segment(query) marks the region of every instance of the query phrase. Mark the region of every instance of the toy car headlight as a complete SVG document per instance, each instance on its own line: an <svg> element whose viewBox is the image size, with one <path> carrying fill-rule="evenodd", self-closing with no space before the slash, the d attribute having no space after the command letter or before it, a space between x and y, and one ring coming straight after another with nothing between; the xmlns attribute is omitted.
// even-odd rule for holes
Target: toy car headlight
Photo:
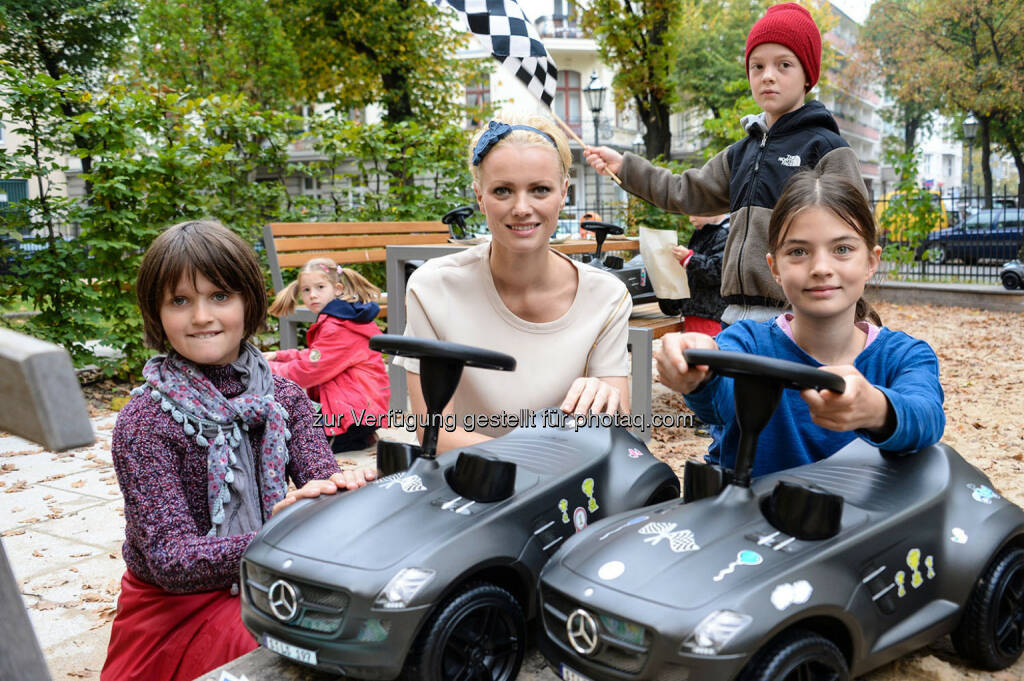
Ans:
<svg viewBox="0 0 1024 681"><path fill-rule="evenodd" d="M702 655L716 655L733 638L749 625L753 618L748 615L726 610L720 610L712 613L703 619L694 630L684 641L680 652L686 652Z"/></svg>
<svg viewBox="0 0 1024 681"><path fill-rule="evenodd" d="M406 608L418 592L431 580L435 573L434 571L417 568L404 568L393 576L388 583L377 596L374 603L374 607L392 609Z"/></svg>

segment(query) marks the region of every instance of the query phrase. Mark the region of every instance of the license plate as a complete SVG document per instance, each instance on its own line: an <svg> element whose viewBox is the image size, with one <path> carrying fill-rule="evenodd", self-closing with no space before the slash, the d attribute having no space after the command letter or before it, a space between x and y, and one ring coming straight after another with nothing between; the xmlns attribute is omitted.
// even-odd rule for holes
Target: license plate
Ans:
<svg viewBox="0 0 1024 681"><path fill-rule="evenodd" d="M299 662L311 665L317 665L317 656L316 651L306 649L283 642L265 633L263 643L266 648L278 654Z"/></svg>
<svg viewBox="0 0 1024 681"><path fill-rule="evenodd" d="M565 681L592 681L590 678L583 675L564 664L560 664L560 676Z"/></svg>

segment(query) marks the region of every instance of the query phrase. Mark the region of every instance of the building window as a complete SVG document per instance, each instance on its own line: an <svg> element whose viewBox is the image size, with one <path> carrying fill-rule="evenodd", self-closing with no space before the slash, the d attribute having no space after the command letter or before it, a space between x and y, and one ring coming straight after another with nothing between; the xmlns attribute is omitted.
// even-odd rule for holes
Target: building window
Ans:
<svg viewBox="0 0 1024 681"><path fill-rule="evenodd" d="M1 120L0 123L0 143L6 142L5 141L5 128L4 124Z"/></svg>
<svg viewBox="0 0 1024 681"><path fill-rule="evenodd" d="M558 85L552 111L570 126L577 135L582 134L582 120L581 116L582 100L581 77L579 72L573 71L560 71L558 75Z"/></svg>
<svg viewBox="0 0 1024 681"><path fill-rule="evenodd" d="M491 102L491 96L490 79L489 75L485 75L467 85L465 89L465 102L470 114L467 120L467 127L474 128L482 124L483 121L478 118L485 108L489 107Z"/></svg>

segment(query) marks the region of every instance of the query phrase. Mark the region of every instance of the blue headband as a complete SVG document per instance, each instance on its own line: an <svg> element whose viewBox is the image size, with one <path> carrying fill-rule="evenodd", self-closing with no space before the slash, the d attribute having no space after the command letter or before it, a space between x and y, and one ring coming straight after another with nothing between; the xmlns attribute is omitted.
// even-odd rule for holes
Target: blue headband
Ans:
<svg viewBox="0 0 1024 681"><path fill-rule="evenodd" d="M472 162L474 166L478 166L493 147L500 141L516 130L524 130L536 133L547 139L558 152L558 147L552 136L534 127L523 125L511 125L491 119L487 128L482 134L474 148Z"/></svg>

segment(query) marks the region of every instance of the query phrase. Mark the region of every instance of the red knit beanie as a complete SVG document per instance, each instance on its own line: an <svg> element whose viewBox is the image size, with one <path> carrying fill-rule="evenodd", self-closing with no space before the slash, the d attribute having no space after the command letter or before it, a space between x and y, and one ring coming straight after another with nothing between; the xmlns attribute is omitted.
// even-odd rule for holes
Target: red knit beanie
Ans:
<svg viewBox="0 0 1024 681"><path fill-rule="evenodd" d="M809 84L806 91L815 85L819 77L821 62L822 47L820 31L807 9L793 2L788 2L770 7L762 18L755 23L747 37L745 55L745 60L749 74L749 58L753 49L762 43L778 43L790 49L801 63Z"/></svg>

